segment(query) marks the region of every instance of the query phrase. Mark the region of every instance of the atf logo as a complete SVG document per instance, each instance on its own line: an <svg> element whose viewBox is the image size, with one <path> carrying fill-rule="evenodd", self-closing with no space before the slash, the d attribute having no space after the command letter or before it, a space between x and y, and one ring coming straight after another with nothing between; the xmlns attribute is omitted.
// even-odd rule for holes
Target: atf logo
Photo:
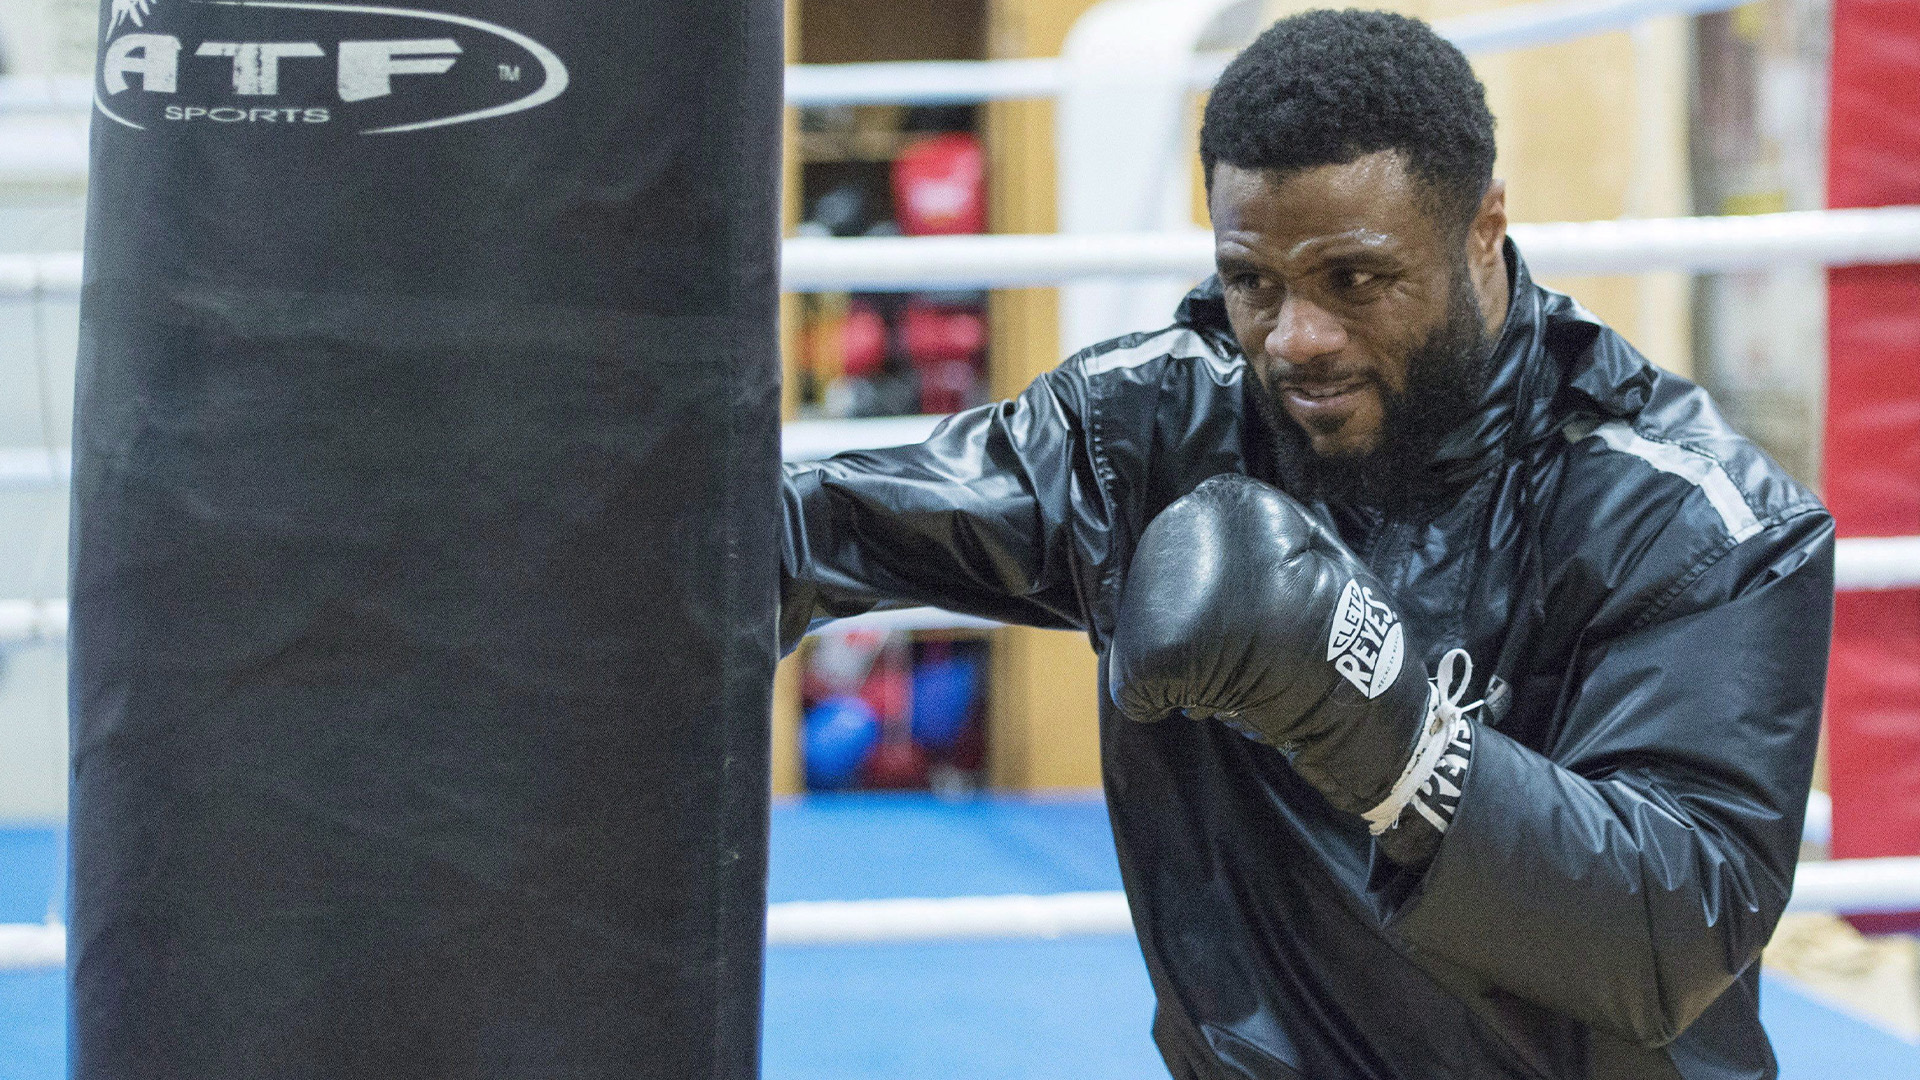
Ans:
<svg viewBox="0 0 1920 1080"><path fill-rule="evenodd" d="M259 130L330 125L365 134L390 134L468 123L532 109L557 99L568 87L568 68L554 52L524 33L470 17L416 9L304 0L113 0L94 98L97 109L111 120L142 131L158 124L221 125Z"/></svg>
<svg viewBox="0 0 1920 1080"><path fill-rule="evenodd" d="M1345 678L1369 699L1377 697L1393 684L1402 667L1404 638L1402 626L1390 607L1374 597L1371 590L1350 578L1338 602L1329 639L1327 659Z"/></svg>

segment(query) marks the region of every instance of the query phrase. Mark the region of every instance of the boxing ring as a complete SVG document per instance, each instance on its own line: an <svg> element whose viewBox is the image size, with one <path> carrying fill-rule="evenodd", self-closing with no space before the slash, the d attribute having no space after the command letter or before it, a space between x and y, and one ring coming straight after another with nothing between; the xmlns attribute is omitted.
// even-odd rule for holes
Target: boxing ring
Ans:
<svg viewBox="0 0 1920 1080"><path fill-rule="evenodd" d="M846 797L775 807L769 915L766 1075L794 1079L821 1076L1152 1076L1161 1066L1145 1036L1153 1004L1131 931L1102 807L1096 801L996 799L956 805L912 797ZM996 289L1177 277L1196 281L1212 271L1212 237L1200 230L786 241L781 260L786 291ZM1834 267L1920 263L1920 205L1869 209L1516 225L1511 230L1536 274L1708 273L1799 264ZM1 831L0 1017L53 1018L67 942L56 896L63 873L57 832ZM794 67L786 80L790 104L951 103L1055 96L1067 78L1058 60ZM1766 1006L1787 1076L1891 1077L1920 1071L1920 1051L1810 1000L1769 976ZM1728 0L1594 0L1529 5L1442 26L1468 52L1523 48L1622 27L1651 16L1728 9ZM1852 913L1920 911L1920 856L1802 862L1789 910ZM1855 592L1920 587L1920 535L1841 539L1838 546L1837 587ZM936 416L788 424L783 449L789 460L916 441L940 421ZM0 254L0 304L72 305L82 280L79 253ZM0 647L59 646L69 630L64 599L0 596ZM50 440L42 447L0 447L0 491L60 492L70 479L70 454ZM40 1028L0 1020L0 1080L41 1080L60 1052ZM0 112L59 114L75 105L72 87L14 82L0 88ZM991 625L929 609L879 613L849 622L897 630ZM1808 813L1807 841L1823 845L1830 813L1818 794ZM1186 78L1203 87L1220 71L1221 57L1199 57ZM49 138L46 154L60 173L60 138ZM873 1042L874 1029L894 1031L897 1042Z"/></svg>
<svg viewBox="0 0 1920 1080"><path fill-rule="evenodd" d="M1157 1061L1143 1039L1150 1003L1106 837L1103 813L1096 804L986 802L971 808L880 797L847 805L785 806L775 813L774 882L769 913L768 1076L824 1076L848 1059L803 1048L831 1015L883 1015L906 999L933 1014L966 997L972 1023L1035 1031L1033 1048L1002 1040L1006 1061L1028 1060L1040 1041L1038 1017L1059 1018L1063 1001L1103 1005L1074 1011L1080 1059L1150 1074ZM1518 225L1512 231L1532 262L1562 275L1658 268L1703 272L1805 261L1832 266L1920 261L1920 206L1759 216ZM788 289L1005 287L1055 284L1078 278L1208 273L1212 251L1204 233L1094 237L1026 236L788 241L783 258ZM1781 1055L1837 1068L1836 1052L1862 1056L1841 1076L1894 1076L1920 1065L1920 1053L1867 1025L1830 1011L1770 977L1768 1005L1777 1030L1811 1035L1783 1037ZM1804 862L1788 910L1870 913L1920 909L1920 857ZM1842 539L1838 548L1838 587L1852 591L1920 586L1920 536ZM789 459L912 441L928 433L938 416L790 425L784 436ZM64 962L64 930L56 920L0 924L0 967L23 979ZM77 258L0 258L0 281L12 298L41 301L72 297L78 283ZM935 1043L898 1049L898 1059L869 1061L872 1076L935 1077L960 1046L975 1045L959 1020L926 1018ZM66 634L66 605L47 598L0 600L0 643L57 642ZM989 820L1054 853L1023 872L982 873L1008 857L967 850L970 822ZM60 450L12 450L0 457L0 487L58 489L69 465ZM899 629L981 626L981 621L920 608L864 617L856 623ZM856 866L827 883L819 880L821 863L841 864L840 851L861 852ZM1828 813L1817 799L1808 816L1807 840L1823 843ZM969 970L1006 991L953 983ZM855 1054L853 1033L834 1020L845 1054ZM795 1055L783 1060L783 1030Z"/></svg>

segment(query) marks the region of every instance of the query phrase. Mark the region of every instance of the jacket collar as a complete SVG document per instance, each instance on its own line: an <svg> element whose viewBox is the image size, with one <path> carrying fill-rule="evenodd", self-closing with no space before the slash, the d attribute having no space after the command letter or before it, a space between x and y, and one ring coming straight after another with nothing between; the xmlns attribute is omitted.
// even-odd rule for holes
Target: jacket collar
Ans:
<svg viewBox="0 0 1920 1080"><path fill-rule="evenodd" d="M1567 296L1536 285L1511 238L1506 243L1510 288L1507 316L1493 348L1493 372L1475 416L1444 439L1434 461L1444 486L1469 482L1499 460L1557 433L1573 411L1597 412L1613 419L1638 414L1650 398L1654 375L1652 367L1589 312ZM1230 356L1241 352L1227 319L1219 279L1210 277L1182 301L1175 320L1200 332Z"/></svg>

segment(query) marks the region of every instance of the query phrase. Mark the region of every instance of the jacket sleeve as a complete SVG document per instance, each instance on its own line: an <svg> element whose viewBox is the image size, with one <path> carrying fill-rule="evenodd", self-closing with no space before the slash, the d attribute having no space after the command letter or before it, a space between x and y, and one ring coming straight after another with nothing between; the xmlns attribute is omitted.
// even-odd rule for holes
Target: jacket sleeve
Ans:
<svg viewBox="0 0 1920 1080"><path fill-rule="evenodd" d="M786 467L780 628L782 651L789 651L814 624L883 606L928 605L1011 623L1051 628L1085 628L1088 617L1077 570L1076 531L1103 527L1105 512L1081 422L1086 383L1070 364L1038 378L1019 398L955 414L922 444L885 450L847 453L820 461Z"/></svg>
<svg viewBox="0 0 1920 1080"><path fill-rule="evenodd" d="M1673 1040L1759 956L1789 898L1816 744L1833 610L1833 529L1825 512L1809 510L1744 541L1690 583L1646 626L1582 647L1568 691L1565 725L1547 757L1481 725L1457 816L1417 887L1393 918L1408 945L1500 990L1653 1048Z"/></svg>

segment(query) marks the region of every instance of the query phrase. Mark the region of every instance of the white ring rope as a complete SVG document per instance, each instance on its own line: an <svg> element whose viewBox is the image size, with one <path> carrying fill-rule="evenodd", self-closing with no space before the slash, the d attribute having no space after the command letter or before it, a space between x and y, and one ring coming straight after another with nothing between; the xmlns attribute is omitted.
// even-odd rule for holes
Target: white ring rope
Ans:
<svg viewBox="0 0 1920 1080"><path fill-rule="evenodd" d="M0 600L0 645L42 642L51 643L65 642L69 629L69 606L65 599Z"/></svg>
<svg viewBox="0 0 1920 1080"><path fill-rule="evenodd" d="M61 449L49 450L39 447L0 448L0 491L12 489L42 490L63 488L70 480L71 456L69 451Z"/></svg>
<svg viewBox="0 0 1920 1080"><path fill-rule="evenodd" d="M789 66L786 71L786 100L791 106L806 107L871 104L959 104L1059 96L1068 78L1063 62L1055 57L1000 60L860 63ZM1595 34L1624 29L1658 16L1699 14L1738 7L1747 0L1566 0L1516 6L1436 21L1433 28L1468 54L1484 55L1564 42ZM1232 54L1220 53L1195 56L1188 76L1193 90L1210 89L1229 62Z"/></svg>
<svg viewBox="0 0 1920 1080"><path fill-rule="evenodd" d="M1881 538L1841 538L1836 541L1836 591L1877 591L1920 587L1920 536ZM917 608L878 611L838 620L831 625L836 630L928 630L989 628L999 624L926 606ZM1830 809L1819 820L1830 823ZM1810 841L1825 843L1823 838L1808 837Z"/></svg>
<svg viewBox="0 0 1920 1080"><path fill-rule="evenodd" d="M1800 863L1796 871L1794 889L1786 909L1790 912L1831 912L1843 914L1878 914L1920 911L1920 856L1892 856L1888 857L1848 859Z"/></svg>
<svg viewBox="0 0 1920 1080"><path fill-rule="evenodd" d="M1555 44L1612 31L1629 29L1646 20L1662 16L1706 14L1742 6L1749 0L1554 0L1501 8L1435 21L1435 29L1467 54L1485 54Z"/></svg>
<svg viewBox="0 0 1920 1080"><path fill-rule="evenodd" d="M74 299L78 297L82 281L82 261L80 252L14 253L0 254L0 300Z"/></svg>
<svg viewBox="0 0 1920 1080"><path fill-rule="evenodd" d="M1836 588L1842 592L1920 587L1920 537L1891 538L1841 538L1836 545ZM69 627L69 609L64 599L0 599L0 647L37 643L58 644L65 642ZM834 625L838 630L935 630L988 629L1000 625L990 620L924 607L877 611L837 621Z"/></svg>
<svg viewBox="0 0 1920 1080"><path fill-rule="evenodd" d="M1035 938L1132 933L1132 922L1123 892L1107 891L1052 894L779 903L768 905L768 945L857 944L993 938Z"/></svg>
<svg viewBox="0 0 1920 1080"><path fill-rule="evenodd" d="M1658 271L1719 272L1797 263L1836 266L1920 262L1920 205L1717 217L1666 218L1512 225L1511 231L1535 273L1543 275L1631 274ZM899 291L1042 286L1089 278L1185 276L1197 281L1213 272L1212 234L1196 229L1183 232L1118 234L1029 234L786 240L782 255L783 289L794 292L837 290ZM0 298L73 298L82 286L81 260L77 253L0 255Z"/></svg>
<svg viewBox="0 0 1920 1080"><path fill-rule="evenodd" d="M977 61L917 61L790 65L785 69L785 96L787 104L801 108L877 104L940 105L1058 97L1066 80L1062 61L1054 57ZM1195 65L1192 77L1198 87L1210 86L1224 65L1208 59Z"/></svg>
<svg viewBox="0 0 1920 1080"><path fill-rule="evenodd" d="M874 449L914 444L925 440L945 417L936 413L900 416L787 422L782 427L782 456L787 461L819 460L847 450Z"/></svg>
<svg viewBox="0 0 1920 1080"><path fill-rule="evenodd" d="M1126 896L1117 890L1052 894L775 903L768 906L767 943L771 946L847 945L1003 939L1024 940L1133 933ZM1889 857L1801 863L1787 910L1791 912L1886 913L1920 910L1920 857ZM0 970L54 969L65 964L66 938L64 925L53 923L0 925Z"/></svg>
<svg viewBox="0 0 1920 1080"><path fill-rule="evenodd" d="M863 944L988 939L1029 939L1101 934L1129 934L1133 929L1124 892L1067 893L1045 896L1018 895L915 899L785 903L769 905L768 944L773 946ZM1791 912L1886 913L1920 910L1920 857L1889 857L1800 863L1787 909Z"/></svg>
<svg viewBox="0 0 1920 1080"><path fill-rule="evenodd" d="M1920 207L1900 206L1721 217L1666 218L1513 225L1510 230L1534 273L1542 275L1626 274L1659 271L1714 272L1801 263L1835 266L1920 262ZM1196 229L1184 232L1087 235L1045 234L788 240L783 249L783 287L789 291L857 290L890 291L1044 286L1093 277L1182 276L1197 281L1213 272L1213 239L1207 231Z"/></svg>
<svg viewBox="0 0 1920 1080"><path fill-rule="evenodd" d="M769 945L855 944L993 938L1024 939L1133 932L1124 892L1065 893L1045 896L1022 895L916 899L784 903L769 905L768 940ZM1801 862L1787 908L1788 912L1887 913L1920 910L1920 856Z"/></svg>
<svg viewBox="0 0 1920 1080"><path fill-rule="evenodd" d="M0 971L59 968L64 966L66 955L66 928L58 922L49 921L43 924L0 924Z"/></svg>
<svg viewBox="0 0 1920 1080"><path fill-rule="evenodd" d="M1213 272L1213 238L1209 232L1197 229L1180 232L1092 234L1018 234L827 239L802 237L786 240L782 252L782 289L791 292L839 290L904 291L923 289L1017 288L1055 285L1082 279L1174 276L1198 281Z"/></svg>
<svg viewBox="0 0 1920 1080"><path fill-rule="evenodd" d="M1065 81L1061 60L1052 57L1000 60L788 65L784 92L789 105L808 107L863 104L959 104L1058 96ZM1625 28L1658 16L1700 14L1739 6L1747 0L1559 0L1511 7L1434 22L1435 30L1469 54L1489 54L1558 43ZM0 77L0 115L45 112L83 112L91 106L91 81L84 77ZM1208 54L1195 60L1190 78L1196 91L1213 85L1230 56Z"/></svg>
<svg viewBox="0 0 1920 1080"><path fill-rule="evenodd" d="M1901 537L1843 538L1837 541L1836 588L1841 591L1877 591L1920 586L1920 537Z"/></svg>
<svg viewBox="0 0 1920 1080"><path fill-rule="evenodd" d="M1836 543L1836 590L1841 591L1870 591L1920 587L1920 537L1840 538ZM29 644L59 644L65 642L69 626L68 604L64 599L0 599L0 646ZM991 620L924 607L877 611L837 621L833 626L840 631L857 629L890 631L990 629L1001 625ZM1808 837L1816 842L1824 842L1823 837Z"/></svg>
<svg viewBox="0 0 1920 1080"><path fill-rule="evenodd" d="M985 61L934 61L791 65L786 68L785 94L788 105L807 107L868 104L956 104L1055 97L1067 83L1064 62L1057 58L1023 58ZM1739 7L1749 0L1550 0L1435 21L1434 29L1466 53L1483 55L1560 43L1611 31L1626 30L1646 20L1663 16L1701 14ZM1231 52L1195 56L1189 74L1191 88L1205 91L1215 83L1231 59Z"/></svg>
<svg viewBox="0 0 1920 1080"><path fill-rule="evenodd" d="M1815 789L1810 792L1803 824L1802 843L1828 847L1831 843L1832 813L1832 801L1829 793Z"/></svg>
<svg viewBox="0 0 1920 1080"><path fill-rule="evenodd" d="M92 90L90 77L83 75L0 75L0 116L41 113L86 113L91 107Z"/></svg>

